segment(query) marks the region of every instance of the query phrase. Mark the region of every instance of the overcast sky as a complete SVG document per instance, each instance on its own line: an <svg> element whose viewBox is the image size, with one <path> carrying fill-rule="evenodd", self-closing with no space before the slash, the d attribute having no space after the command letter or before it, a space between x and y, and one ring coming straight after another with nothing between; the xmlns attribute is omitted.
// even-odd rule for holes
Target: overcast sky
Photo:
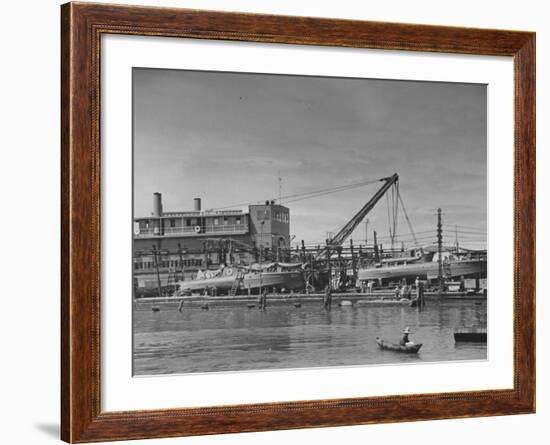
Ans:
<svg viewBox="0 0 550 445"><path fill-rule="evenodd" d="M203 209L278 198L278 171L282 174L282 196L334 187L399 174L401 195L414 228L423 243L435 238L436 208L443 208L445 224L463 226L458 240L473 247L484 243L484 237L476 232L486 230L486 85L403 81L146 69L134 69L134 203L136 216L150 215L152 208L152 193L162 192L164 211L190 210L194 196L203 198ZM290 204L291 234L309 243L321 242L329 231L336 232L381 187L380 183ZM374 229L385 244L388 236L388 214L384 198L369 216L369 243ZM406 240L412 238L401 213L397 232ZM366 228L362 224L353 235L354 241L363 242ZM455 234L446 230L447 241L454 242Z"/></svg>

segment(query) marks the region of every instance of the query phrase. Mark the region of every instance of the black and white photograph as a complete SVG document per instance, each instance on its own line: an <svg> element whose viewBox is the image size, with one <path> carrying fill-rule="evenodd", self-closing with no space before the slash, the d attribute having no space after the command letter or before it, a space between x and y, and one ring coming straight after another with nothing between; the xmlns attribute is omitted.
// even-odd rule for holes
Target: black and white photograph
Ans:
<svg viewBox="0 0 550 445"><path fill-rule="evenodd" d="M3 209L5 233L2 290L2 443L10 445L147 441L147 445L335 445L475 445L488 439L499 445L544 445L550 419L550 322L550 298L544 296L550 261L550 232L543 228L550 219L550 175L545 174L550 158L550 90L545 79L550 71L550 28L546 2L452 2L395 0L390 2L287 0L31 0L4 3L2 33L4 69L0 70L3 111Z"/></svg>
<svg viewBox="0 0 550 445"><path fill-rule="evenodd" d="M486 84L161 69L137 67L132 69L133 107L133 220L129 224L133 239L133 375L141 376L357 366L406 365L487 359L487 92Z"/></svg>

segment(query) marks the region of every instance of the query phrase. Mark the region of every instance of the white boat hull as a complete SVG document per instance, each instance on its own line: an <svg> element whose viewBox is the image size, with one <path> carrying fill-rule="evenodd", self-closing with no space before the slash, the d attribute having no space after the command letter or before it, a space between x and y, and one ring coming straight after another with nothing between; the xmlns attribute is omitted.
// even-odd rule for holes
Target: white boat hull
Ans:
<svg viewBox="0 0 550 445"><path fill-rule="evenodd" d="M413 280L417 277L424 280L437 278L439 270L437 262L419 262L411 264L373 268L360 269L358 272L358 281L374 281L383 282L400 280L404 278L406 279ZM482 275L486 273L486 260L464 260L462 261L451 261L449 265L445 266L446 276L450 276L451 278L477 276Z"/></svg>
<svg viewBox="0 0 550 445"><path fill-rule="evenodd" d="M291 290L299 290L304 288L304 282L302 273L297 271L290 271L286 272L265 272L261 273L257 272L245 274L240 287L242 289L273 288ZM235 280L235 276L221 276L223 277L208 278L196 280L182 281L179 284L179 291L201 291L207 288L216 288L219 293L223 293L231 289Z"/></svg>

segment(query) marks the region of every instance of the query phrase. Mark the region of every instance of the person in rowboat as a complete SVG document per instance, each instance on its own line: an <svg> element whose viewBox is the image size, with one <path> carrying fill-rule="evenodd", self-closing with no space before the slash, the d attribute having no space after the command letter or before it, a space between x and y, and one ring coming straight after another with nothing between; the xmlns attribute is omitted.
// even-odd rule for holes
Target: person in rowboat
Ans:
<svg viewBox="0 0 550 445"><path fill-rule="evenodd" d="M400 341L400 345L402 346L406 346L409 342L410 344L409 335L411 332L409 327L406 327L403 332L403 336Z"/></svg>

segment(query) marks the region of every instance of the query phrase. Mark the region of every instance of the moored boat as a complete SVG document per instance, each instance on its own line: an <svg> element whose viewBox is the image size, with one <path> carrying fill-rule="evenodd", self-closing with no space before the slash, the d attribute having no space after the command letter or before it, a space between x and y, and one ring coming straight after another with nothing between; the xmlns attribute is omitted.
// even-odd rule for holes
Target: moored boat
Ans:
<svg viewBox="0 0 550 445"><path fill-rule="evenodd" d="M235 269L229 267L225 267L214 271L199 271L193 280L180 281L178 284L179 292L188 292L201 291L207 289L215 289L219 293L223 293L230 290L236 278L238 271Z"/></svg>
<svg viewBox="0 0 550 445"><path fill-rule="evenodd" d="M410 343L406 345L402 345L393 343L389 343L379 337L376 337L376 341L379 347L382 349L405 353L418 353L422 345L421 343L417 344L413 343Z"/></svg>
<svg viewBox="0 0 550 445"><path fill-rule="evenodd" d="M236 283L238 289L247 290L255 290L261 288L274 289L278 291L285 290L300 290L304 288L304 281L301 268L301 264L269 263L270 264L255 265L244 268L223 267L215 271L199 271L193 280L181 281L178 283L179 293L194 292L199 292L208 289L215 289L217 294L225 294L229 293Z"/></svg>
<svg viewBox="0 0 550 445"><path fill-rule="evenodd" d="M261 278L258 274L247 274L244 278L242 287L245 289L273 288L279 291L280 290L301 290L304 286L304 282L302 274L299 272L269 272L261 274Z"/></svg>
<svg viewBox="0 0 550 445"><path fill-rule="evenodd" d="M409 281L414 281L417 277L423 280L432 280L437 278L439 273L439 265L437 260L437 256L432 253L416 251L414 255L403 257L398 257L386 259L371 267L363 268L358 271L358 282L366 284L369 282L376 282L380 284L405 279ZM446 254L442 262L444 275L448 278L473 277L486 276L487 264L487 258L480 255L476 258Z"/></svg>
<svg viewBox="0 0 550 445"><path fill-rule="evenodd" d="M455 342L487 342L487 331L486 327L472 327L468 328L457 328L454 332L454 336Z"/></svg>

